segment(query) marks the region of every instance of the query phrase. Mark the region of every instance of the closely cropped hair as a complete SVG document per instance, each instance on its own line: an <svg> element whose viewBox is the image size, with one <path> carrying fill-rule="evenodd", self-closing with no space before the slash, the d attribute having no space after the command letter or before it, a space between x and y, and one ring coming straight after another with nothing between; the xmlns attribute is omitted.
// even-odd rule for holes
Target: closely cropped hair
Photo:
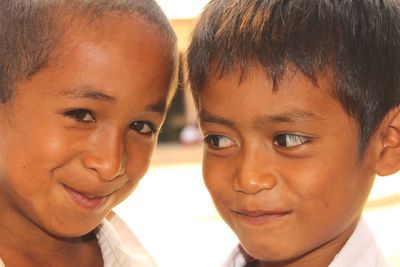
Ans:
<svg viewBox="0 0 400 267"><path fill-rule="evenodd" d="M293 65L316 84L318 75L324 75L330 72L333 78L332 85L333 94L342 104L347 113L358 120L360 128L360 152L364 150L369 138L388 111L400 103L400 0L212 0L203 12L195 29L187 56L189 79L196 101L198 101L198 94L208 76L220 77L239 67L244 76L246 71L258 63L273 81L274 90L279 90L279 83L288 65Z"/></svg>
<svg viewBox="0 0 400 267"><path fill-rule="evenodd" d="M94 25L104 14L115 13L119 15L139 15L155 25L163 33L168 46L165 52L173 60L171 70L176 74L177 65L176 36L166 17L154 0L0 0L0 100L3 104L8 101L12 95L16 83L28 78L49 63L61 37L70 26L67 22L82 19Z"/></svg>

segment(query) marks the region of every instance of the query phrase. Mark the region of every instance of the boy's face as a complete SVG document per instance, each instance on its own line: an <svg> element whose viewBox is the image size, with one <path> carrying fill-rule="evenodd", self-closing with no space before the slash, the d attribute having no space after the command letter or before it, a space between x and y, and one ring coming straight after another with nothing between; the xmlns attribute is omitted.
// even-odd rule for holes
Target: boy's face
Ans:
<svg viewBox="0 0 400 267"><path fill-rule="evenodd" d="M56 59L31 77L17 85L12 100L0 106L1 123L0 128L0 201L3 224L17 225L19 233L27 233L20 228L28 229L34 224L53 234L63 236L80 236L94 229L108 212L131 193L147 169L151 155L157 139L158 131L164 119L171 76L170 59L165 54L165 43L152 25L139 18L120 19L107 21L108 28L101 29L94 27L86 31L70 29L58 48Z"/></svg>
<svg viewBox="0 0 400 267"><path fill-rule="evenodd" d="M263 261L280 261L294 259L301 261L311 260L309 266L318 266L311 264L313 259L330 261L354 229L373 182L374 176L373 152L368 147L362 160L359 159L358 148L359 140L357 126L354 120L347 115L341 105L329 93L329 83L326 79L320 78L318 88L299 72L287 72L277 91L273 92L271 82L261 70L255 67L248 71L244 81L239 84L240 72L228 73L220 79L211 77L200 91L199 108L199 117L201 129L205 137L205 146L203 171L205 182L217 208L224 219L238 236L244 249L252 256Z"/></svg>

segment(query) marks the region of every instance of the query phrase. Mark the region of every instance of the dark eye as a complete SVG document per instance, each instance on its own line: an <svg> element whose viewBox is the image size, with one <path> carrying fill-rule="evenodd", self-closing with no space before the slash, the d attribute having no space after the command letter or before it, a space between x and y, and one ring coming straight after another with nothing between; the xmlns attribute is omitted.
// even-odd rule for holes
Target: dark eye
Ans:
<svg viewBox="0 0 400 267"><path fill-rule="evenodd" d="M152 123L144 121L137 121L130 124L129 128L139 133L146 134L148 135L156 133L157 131L156 127Z"/></svg>
<svg viewBox="0 0 400 267"><path fill-rule="evenodd" d="M95 116L94 112L91 111L86 109L71 109L73 110L69 110L64 113L65 116L75 119L76 121L86 123L95 122Z"/></svg>
<svg viewBox="0 0 400 267"><path fill-rule="evenodd" d="M294 134L280 134L274 138L274 145L276 145L282 147L289 148L302 145L310 142L312 138L308 137Z"/></svg>
<svg viewBox="0 0 400 267"><path fill-rule="evenodd" d="M214 149L221 149L230 147L236 144L231 140L231 139L226 136L222 135L207 135L204 140L206 144L210 147Z"/></svg>

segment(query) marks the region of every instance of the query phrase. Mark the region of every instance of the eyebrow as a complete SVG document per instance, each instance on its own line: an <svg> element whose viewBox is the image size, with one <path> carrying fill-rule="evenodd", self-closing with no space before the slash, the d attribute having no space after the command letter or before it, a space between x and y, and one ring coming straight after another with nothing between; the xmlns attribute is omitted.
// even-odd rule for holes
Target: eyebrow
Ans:
<svg viewBox="0 0 400 267"><path fill-rule="evenodd" d="M154 113L158 113L163 114L166 112L166 104L164 100L162 100L155 103L151 104L150 104L145 107L146 111Z"/></svg>
<svg viewBox="0 0 400 267"><path fill-rule="evenodd" d="M73 88L65 91L60 94L60 95L74 98L84 98L96 100L109 102L113 102L117 100L116 98L99 91L91 86L86 85L78 88ZM166 111L166 104L164 100L160 100L156 102L151 104L150 104L145 107L145 110L149 112L156 113L164 114Z"/></svg>
<svg viewBox="0 0 400 267"><path fill-rule="evenodd" d="M279 114L268 116L266 118L268 123L294 123L300 121L309 121L317 118L314 113L303 111L304 110L293 109L293 110ZM259 120L257 121L262 121L265 119L263 118Z"/></svg>
<svg viewBox="0 0 400 267"><path fill-rule="evenodd" d="M222 117L214 115L203 109L203 110L200 111L198 115L198 120L203 123L213 123L220 124L228 126L232 128L235 128L235 123L232 121Z"/></svg>
<svg viewBox="0 0 400 267"><path fill-rule="evenodd" d="M262 116L262 117L256 119L254 122L255 127L259 127L264 126L270 124L293 123L300 122L298 121L304 122L308 122L314 120L323 120L317 117L314 113L304 111L296 109L290 111L278 114ZM220 124L228 126L232 128L236 128L235 122L231 120L212 114L205 110L201 110L198 117L199 121L203 123L213 123Z"/></svg>
<svg viewBox="0 0 400 267"><path fill-rule="evenodd" d="M70 89L61 93L62 96L65 96L75 98L84 98L103 101L112 102L117 100L115 98L104 93L99 91L91 86L89 86L85 85L85 86Z"/></svg>

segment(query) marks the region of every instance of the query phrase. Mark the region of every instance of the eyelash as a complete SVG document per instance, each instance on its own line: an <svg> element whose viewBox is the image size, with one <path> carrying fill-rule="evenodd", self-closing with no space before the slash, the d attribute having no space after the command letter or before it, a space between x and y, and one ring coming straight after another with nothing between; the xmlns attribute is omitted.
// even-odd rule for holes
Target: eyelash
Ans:
<svg viewBox="0 0 400 267"><path fill-rule="evenodd" d="M134 121L136 122L132 122L129 126L129 128L141 134L146 135L153 135L158 131L155 125L152 123L148 121ZM141 132L146 125L149 129L145 132Z"/></svg>
<svg viewBox="0 0 400 267"><path fill-rule="evenodd" d="M306 136L295 134L281 134L274 137L273 144L280 147L287 148L292 148L309 143L312 141L312 138ZM289 144L291 143L296 143L294 144Z"/></svg>
<svg viewBox="0 0 400 267"><path fill-rule="evenodd" d="M64 115L73 119L79 122L84 123L89 123L96 122L96 115L94 112L87 109L73 109L65 111ZM88 114L91 118L90 120L85 120L85 118Z"/></svg>
<svg viewBox="0 0 400 267"><path fill-rule="evenodd" d="M86 124L96 122L96 115L93 111L86 109L72 109L64 112L64 115L73 119L77 121L78 122ZM135 122L130 123L129 128L141 134L146 135L152 135L156 133L158 131L156 126L152 123L148 121L135 121ZM142 132L144 127L148 127L149 128L144 131L146 132ZM90 120L84 118L87 116L90 116Z"/></svg>
<svg viewBox="0 0 400 267"><path fill-rule="evenodd" d="M204 139L204 142L211 148L217 150L221 149L225 149L231 147L236 144L228 137L223 135L209 134L211 135L207 135ZM221 141L221 139L227 139L224 141L228 141L231 143L227 145L229 146L223 147L219 147L216 143Z"/></svg>

